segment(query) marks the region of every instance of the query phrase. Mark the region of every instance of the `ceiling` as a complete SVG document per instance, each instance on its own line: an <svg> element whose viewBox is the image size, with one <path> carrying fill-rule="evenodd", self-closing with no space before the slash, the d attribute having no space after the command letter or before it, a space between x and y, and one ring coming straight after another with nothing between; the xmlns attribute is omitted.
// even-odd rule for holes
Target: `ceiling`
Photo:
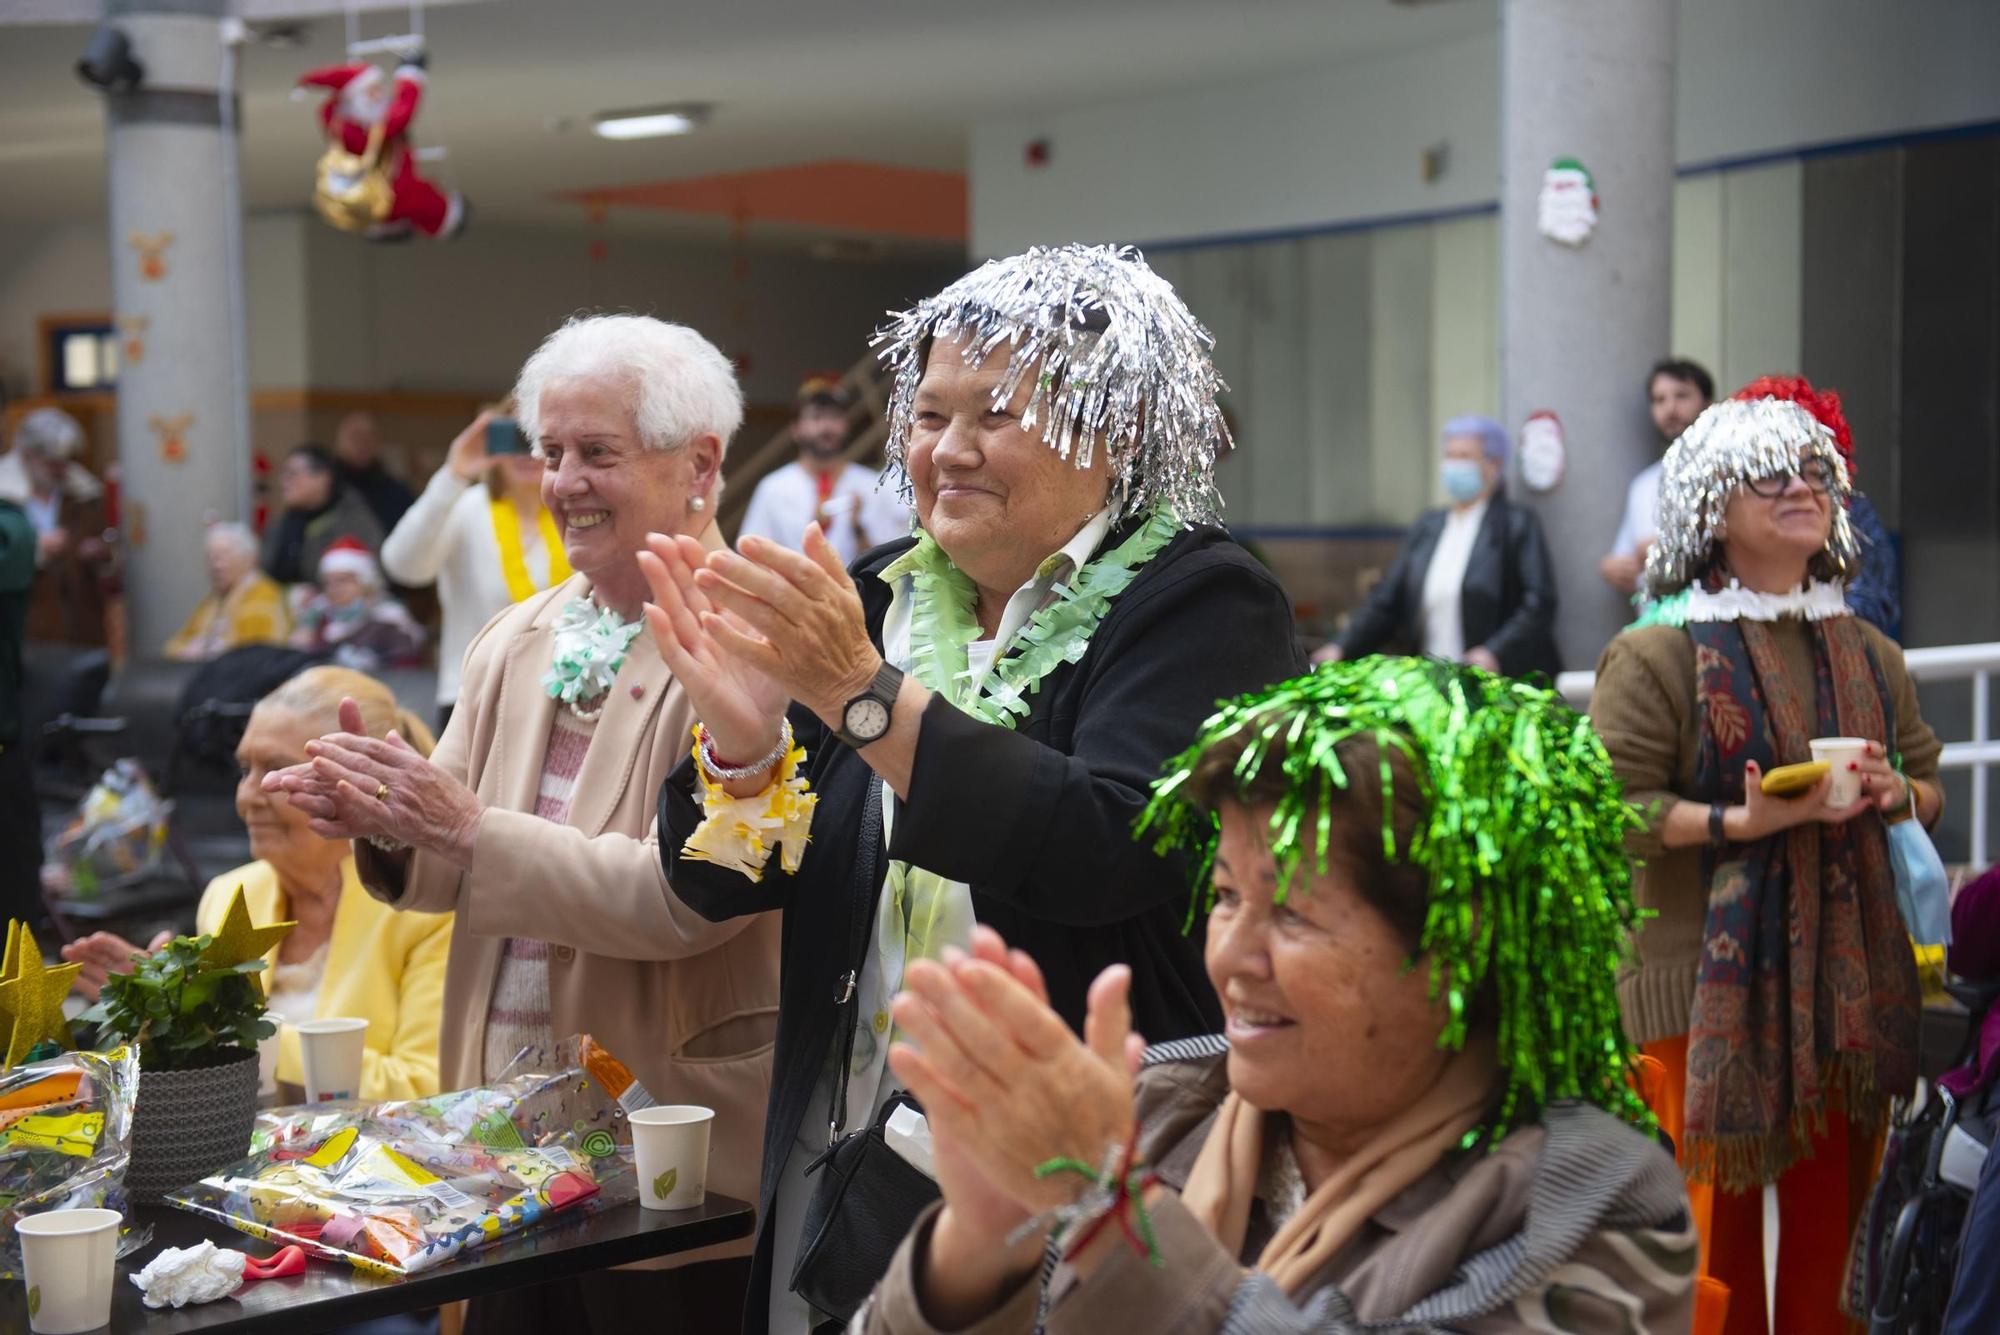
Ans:
<svg viewBox="0 0 2000 1335"><path fill-rule="evenodd" d="M432 77L415 138L449 151L432 172L473 199L481 220L531 226L578 226L588 195L612 197L606 228L724 237L728 219L671 206L699 192L647 186L837 161L916 169L907 179L964 171L968 128L978 120L1040 106L1048 110L1360 60L1493 30L1498 0L1236 0L709 0L475 0L425 8ZM93 0L0 0L0 34L0 169L11 187L0 197L0 223L90 216L104 208L103 100L72 73L97 7ZM314 104L287 97L301 71L344 59L346 18L330 4L292 49L255 44L243 54L243 199L250 210L302 207L320 142ZM617 143L598 139L587 128L596 111L686 100L714 103L711 123L691 136ZM752 220L763 241L791 245L867 232L850 218L824 225ZM394 11L361 17L364 37L406 30L407 18ZM75 15L75 22L43 22L51 13ZM938 244L904 237L899 247Z"/></svg>

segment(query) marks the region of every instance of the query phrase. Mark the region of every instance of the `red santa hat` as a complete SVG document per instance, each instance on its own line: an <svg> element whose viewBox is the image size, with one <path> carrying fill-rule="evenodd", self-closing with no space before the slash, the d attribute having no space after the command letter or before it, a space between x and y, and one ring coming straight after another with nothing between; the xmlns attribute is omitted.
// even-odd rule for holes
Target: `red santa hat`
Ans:
<svg viewBox="0 0 2000 1335"><path fill-rule="evenodd" d="M1852 480L1856 473L1852 436L1837 390L1818 390L1804 376L1762 376L1748 383L1732 397L1738 400L1772 399L1797 403L1829 430Z"/></svg>
<svg viewBox="0 0 2000 1335"><path fill-rule="evenodd" d="M328 547L319 562L318 573L322 581L331 574L352 574L371 587L380 587L382 583L381 571L374 555L368 547L357 539L346 537L338 540Z"/></svg>

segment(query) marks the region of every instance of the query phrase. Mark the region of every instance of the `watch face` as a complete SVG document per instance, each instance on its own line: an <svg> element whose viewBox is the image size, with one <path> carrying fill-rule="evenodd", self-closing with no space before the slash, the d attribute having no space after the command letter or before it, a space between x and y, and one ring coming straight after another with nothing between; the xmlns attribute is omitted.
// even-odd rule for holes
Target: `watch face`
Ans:
<svg viewBox="0 0 2000 1335"><path fill-rule="evenodd" d="M882 736L888 730L890 719L889 711L882 701L872 698L865 698L850 703L845 713L844 723L846 732L858 738L872 741Z"/></svg>

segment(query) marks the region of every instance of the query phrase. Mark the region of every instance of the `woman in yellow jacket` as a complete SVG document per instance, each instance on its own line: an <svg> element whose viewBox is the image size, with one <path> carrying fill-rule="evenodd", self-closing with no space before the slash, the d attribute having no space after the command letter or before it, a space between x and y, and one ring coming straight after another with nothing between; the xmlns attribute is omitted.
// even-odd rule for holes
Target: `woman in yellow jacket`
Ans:
<svg viewBox="0 0 2000 1335"><path fill-rule="evenodd" d="M371 898L359 884L347 843L319 839L283 794L266 794L260 784L265 772L300 762L306 741L336 728L341 699L354 698L373 736L398 727L412 746L427 752L432 740L423 722L399 708L387 687L363 674L329 666L303 671L258 703L237 749L242 773L235 798L257 860L213 880L197 908L197 932L218 932L240 888L249 918L258 924L294 919L299 926L271 952L263 980L278 1035L263 1044L263 1090L283 1103L298 1100L303 1079L296 1024L307 1019L341 1016L368 1019L360 1096L371 1101L437 1094L440 1011L452 915L397 913ZM93 996L109 970L125 970L136 948L113 935L100 933L64 947L64 959L83 963L76 986Z"/></svg>

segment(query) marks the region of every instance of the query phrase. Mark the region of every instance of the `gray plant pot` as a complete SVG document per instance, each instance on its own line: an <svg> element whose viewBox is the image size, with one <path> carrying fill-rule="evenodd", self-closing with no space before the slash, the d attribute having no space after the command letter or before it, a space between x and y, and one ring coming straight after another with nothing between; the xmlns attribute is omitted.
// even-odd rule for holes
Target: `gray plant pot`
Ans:
<svg viewBox="0 0 2000 1335"><path fill-rule="evenodd" d="M169 1193L247 1156L257 1111L259 1060L255 1050L229 1049L214 1065L179 1071L142 1070L133 1114L131 1159L126 1174L126 1189L135 1203L156 1203Z"/></svg>

